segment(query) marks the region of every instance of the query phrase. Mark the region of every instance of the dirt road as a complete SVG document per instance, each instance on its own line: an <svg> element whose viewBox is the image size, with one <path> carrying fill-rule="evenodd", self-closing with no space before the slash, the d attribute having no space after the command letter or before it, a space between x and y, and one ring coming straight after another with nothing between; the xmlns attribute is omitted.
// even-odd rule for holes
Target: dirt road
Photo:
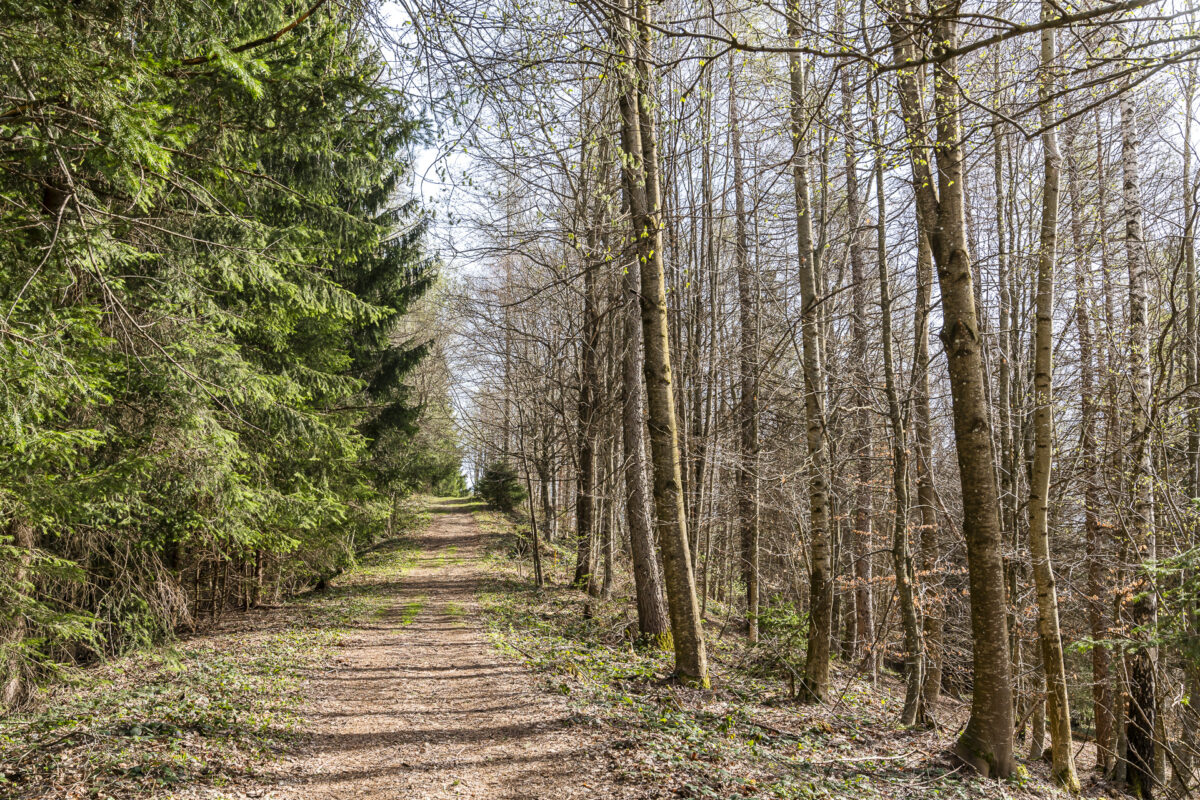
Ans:
<svg viewBox="0 0 1200 800"><path fill-rule="evenodd" d="M333 669L318 672L308 686L308 736L293 757L269 769L266 796L299 800L476 798L490 800L639 797L636 787L616 784L610 776L607 735L575 716L564 698L547 691L529 670L495 650L480 626L475 594L481 578L482 536L473 518L452 500L434 508L434 521L419 538L421 551L414 567L382 589L396 594L384 617L362 621L344 640Z"/></svg>

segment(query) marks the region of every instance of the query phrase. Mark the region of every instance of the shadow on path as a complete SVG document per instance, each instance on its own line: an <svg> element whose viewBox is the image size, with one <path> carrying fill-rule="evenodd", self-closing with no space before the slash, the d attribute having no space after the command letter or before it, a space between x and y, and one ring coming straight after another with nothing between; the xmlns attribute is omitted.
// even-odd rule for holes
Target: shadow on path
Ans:
<svg viewBox="0 0 1200 800"><path fill-rule="evenodd" d="M470 513L479 503L469 498L442 500L431 505L432 523L417 539L420 551L405 574L370 576L334 589L352 595L390 598L388 612L353 624L332 662L313 672L307 689L309 729L297 756L270 769L272 797L329 800L355 797L406 800L473 798L490 800L648 797L639 787L613 782L607 735L582 721L561 696L548 693L527 669L497 652L481 629L475 597L479 585L484 538Z"/></svg>

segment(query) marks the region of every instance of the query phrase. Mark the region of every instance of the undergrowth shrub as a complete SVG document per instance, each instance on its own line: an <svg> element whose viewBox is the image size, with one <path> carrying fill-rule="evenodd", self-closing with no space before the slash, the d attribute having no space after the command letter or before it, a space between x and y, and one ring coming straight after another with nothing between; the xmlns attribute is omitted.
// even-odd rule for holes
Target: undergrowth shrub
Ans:
<svg viewBox="0 0 1200 800"><path fill-rule="evenodd" d="M485 468L482 476L476 487L476 492L492 509L507 512L513 511L526 497L526 491L515 470L509 463L501 461L488 464Z"/></svg>

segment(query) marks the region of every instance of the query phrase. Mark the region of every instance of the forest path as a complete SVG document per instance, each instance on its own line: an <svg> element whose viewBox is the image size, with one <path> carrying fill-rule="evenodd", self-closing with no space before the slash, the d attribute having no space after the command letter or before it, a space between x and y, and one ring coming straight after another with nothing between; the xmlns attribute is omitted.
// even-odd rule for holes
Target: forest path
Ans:
<svg viewBox="0 0 1200 800"><path fill-rule="evenodd" d="M264 770L273 785L265 793L267 797L319 800L347 798L422 800L437 798L476 798L492 800L629 797L633 787L611 784L604 734L580 724L563 697L548 692L528 669L494 649L482 627L475 597L483 573L484 536L462 501L447 500L433 507L434 520L417 539L421 549L415 563L402 577L381 576L375 589L395 595L384 616L361 620L344 638L333 664L317 672L306 686L308 734L292 757Z"/></svg>

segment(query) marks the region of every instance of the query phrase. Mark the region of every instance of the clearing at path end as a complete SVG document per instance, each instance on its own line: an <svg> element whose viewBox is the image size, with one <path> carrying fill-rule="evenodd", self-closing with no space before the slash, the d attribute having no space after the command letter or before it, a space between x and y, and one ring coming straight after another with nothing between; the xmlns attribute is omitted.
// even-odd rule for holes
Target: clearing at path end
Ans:
<svg viewBox="0 0 1200 800"><path fill-rule="evenodd" d="M319 672L305 688L309 735L292 759L265 769L274 782L268 796L312 800L351 798L418 800L437 798L477 798L490 800L639 797L636 787L611 782L606 737L578 721L564 698L546 691L532 672L493 648L479 622L475 595L481 577L482 535L472 516L452 500L434 508L434 521L419 538L420 552L413 567L398 581L394 575L380 577L376 590L392 595L394 601L385 616L360 622L344 639L333 668Z"/></svg>

